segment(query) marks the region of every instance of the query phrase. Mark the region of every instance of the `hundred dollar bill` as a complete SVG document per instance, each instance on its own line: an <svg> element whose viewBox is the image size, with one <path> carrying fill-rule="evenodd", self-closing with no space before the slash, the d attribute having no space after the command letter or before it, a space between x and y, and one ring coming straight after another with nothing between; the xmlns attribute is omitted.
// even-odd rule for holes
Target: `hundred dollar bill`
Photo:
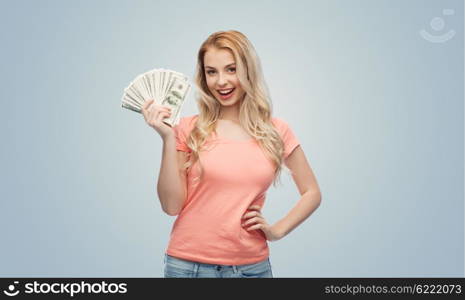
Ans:
<svg viewBox="0 0 465 300"><path fill-rule="evenodd" d="M179 116L180 112L186 96L188 94L190 87L189 83L186 82L180 78L176 76L168 90L166 97L161 101L163 106L171 108L171 116L168 118L166 118L162 121L172 127L176 125L179 120L178 116Z"/></svg>

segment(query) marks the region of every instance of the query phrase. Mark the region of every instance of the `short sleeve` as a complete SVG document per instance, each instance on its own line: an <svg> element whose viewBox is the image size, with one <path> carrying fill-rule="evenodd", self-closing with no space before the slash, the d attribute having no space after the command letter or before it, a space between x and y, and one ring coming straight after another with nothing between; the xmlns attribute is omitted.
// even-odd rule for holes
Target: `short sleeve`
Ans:
<svg viewBox="0 0 465 300"><path fill-rule="evenodd" d="M175 131L176 145L176 149L185 152L191 152L191 150L187 145L187 138L189 135L193 127L193 117L185 117L181 118L178 124L173 127L174 133Z"/></svg>
<svg viewBox="0 0 465 300"><path fill-rule="evenodd" d="M273 118L273 122L281 137L283 141L284 145L284 150L283 157L285 160L300 143L293 131L287 123L281 119L277 118Z"/></svg>

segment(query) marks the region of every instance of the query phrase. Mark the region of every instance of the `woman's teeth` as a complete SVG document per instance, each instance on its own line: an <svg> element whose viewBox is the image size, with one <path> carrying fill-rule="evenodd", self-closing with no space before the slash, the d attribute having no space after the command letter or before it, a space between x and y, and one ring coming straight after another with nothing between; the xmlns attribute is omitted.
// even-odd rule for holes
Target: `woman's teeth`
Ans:
<svg viewBox="0 0 465 300"><path fill-rule="evenodd" d="M226 95L233 91L234 89L233 87L232 89L227 90L217 91L222 95Z"/></svg>

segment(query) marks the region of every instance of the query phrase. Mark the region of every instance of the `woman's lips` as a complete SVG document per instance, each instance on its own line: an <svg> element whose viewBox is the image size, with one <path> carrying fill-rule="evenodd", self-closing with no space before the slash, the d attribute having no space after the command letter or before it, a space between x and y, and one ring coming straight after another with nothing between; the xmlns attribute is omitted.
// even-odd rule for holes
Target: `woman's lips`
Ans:
<svg viewBox="0 0 465 300"><path fill-rule="evenodd" d="M235 88L233 88L231 92L229 94L223 95L218 91L219 97L223 100L227 100L231 98L235 91Z"/></svg>

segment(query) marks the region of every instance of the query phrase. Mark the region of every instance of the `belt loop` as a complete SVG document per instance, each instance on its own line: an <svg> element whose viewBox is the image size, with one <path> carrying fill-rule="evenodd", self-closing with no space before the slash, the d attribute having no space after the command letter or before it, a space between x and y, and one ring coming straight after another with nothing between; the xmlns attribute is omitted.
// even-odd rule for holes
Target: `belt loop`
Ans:
<svg viewBox="0 0 465 300"><path fill-rule="evenodd" d="M238 269L236 265L231 266L233 267L233 269L234 273L238 273Z"/></svg>
<svg viewBox="0 0 465 300"><path fill-rule="evenodd" d="M200 266L199 263L194 263L193 266L193 277L196 277L194 278L198 277L198 273L199 267Z"/></svg>

